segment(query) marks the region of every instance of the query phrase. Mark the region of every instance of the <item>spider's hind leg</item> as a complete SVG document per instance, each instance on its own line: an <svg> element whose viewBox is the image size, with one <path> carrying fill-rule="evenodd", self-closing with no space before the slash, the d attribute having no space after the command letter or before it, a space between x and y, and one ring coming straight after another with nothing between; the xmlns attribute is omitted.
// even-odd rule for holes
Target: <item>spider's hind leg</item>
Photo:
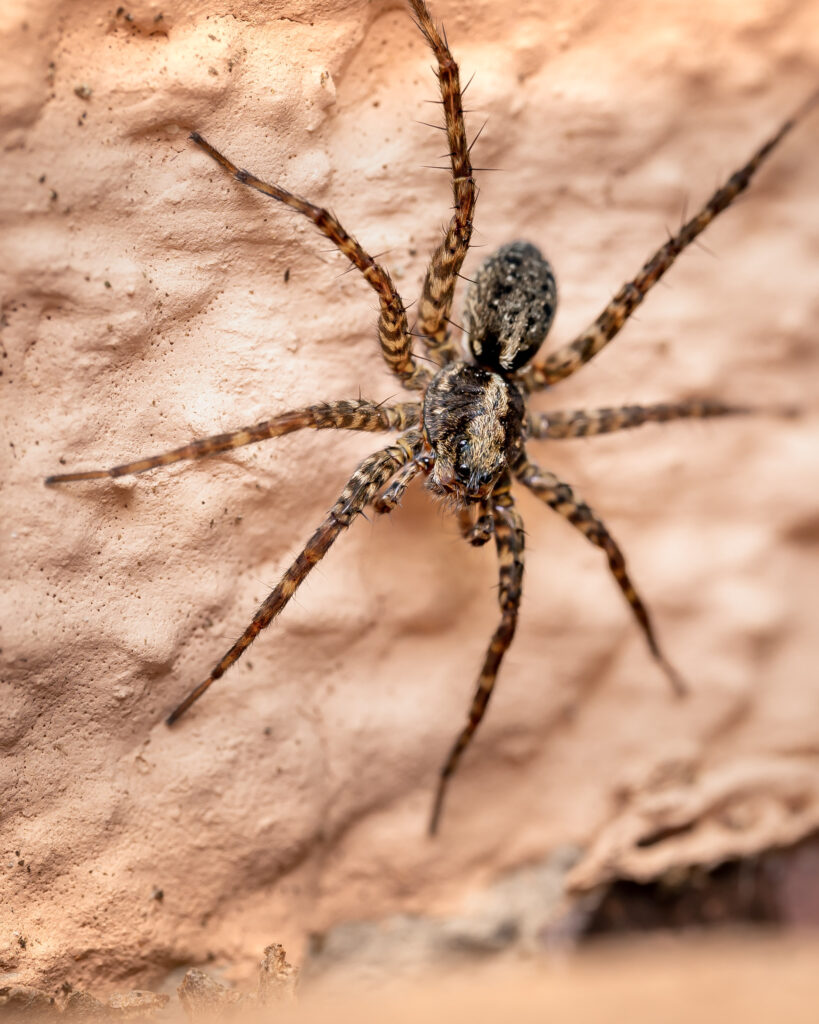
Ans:
<svg viewBox="0 0 819 1024"><path fill-rule="evenodd" d="M449 322L457 278L468 250L471 237L474 212L478 193L473 174L463 117L462 97L458 66L449 49L444 32L437 28L423 0L410 0L417 22L436 58L452 173L454 211L444 237L435 250L425 277L419 308L418 329L430 354L437 361L444 364L460 357L457 347L450 337Z"/></svg>
<svg viewBox="0 0 819 1024"><path fill-rule="evenodd" d="M408 389L421 390L431 376L430 370L416 363L411 351L411 338L404 305L388 272L367 253L356 239L349 234L331 212L308 201L277 185L264 182L247 171L240 169L196 132L192 132L190 138L228 173L242 183L290 207L309 219L347 258L362 274L378 296L380 307L378 330L382 354L389 368Z"/></svg>
<svg viewBox="0 0 819 1024"><path fill-rule="evenodd" d="M419 431L410 431L393 444L370 456L360 464L328 515L287 570L278 584L260 606L248 627L215 666L207 678L195 688L168 716L167 723L172 725L233 664L237 661L258 635L281 611L313 568L324 556L342 531L347 528L386 482L403 465L414 458L421 449L423 442Z"/></svg>
<svg viewBox="0 0 819 1024"><path fill-rule="evenodd" d="M621 550L603 523L586 503L579 498L570 485L560 480L552 473L541 469L524 457L515 468L515 476L538 497L565 518L591 542L605 553L612 574L629 604L636 619L641 628L652 655L664 673L677 696L684 696L688 689L686 683L665 656L660 646L648 611L633 585L626 568L626 562Z"/></svg>
<svg viewBox="0 0 819 1024"><path fill-rule="evenodd" d="M540 363L534 364L521 371L521 380L529 391L541 390L571 375L603 349L619 332L633 312L678 257L706 228L719 214L733 203L747 188L759 167L784 138L819 102L819 90L788 119L777 130L710 198L696 215L681 227L679 231L657 250L632 280L623 285L596 320L574 340L557 349Z"/></svg>
<svg viewBox="0 0 819 1024"><path fill-rule="evenodd" d="M483 717L493 690L501 662L514 637L521 594L523 571L524 530L522 519L514 506L508 473L500 482L490 498L494 523L494 532L499 562L499 602L501 610L501 620L488 647L469 713L467 723L458 736L442 769L429 826L429 833L434 836L439 825L447 786L465 750L471 741Z"/></svg>

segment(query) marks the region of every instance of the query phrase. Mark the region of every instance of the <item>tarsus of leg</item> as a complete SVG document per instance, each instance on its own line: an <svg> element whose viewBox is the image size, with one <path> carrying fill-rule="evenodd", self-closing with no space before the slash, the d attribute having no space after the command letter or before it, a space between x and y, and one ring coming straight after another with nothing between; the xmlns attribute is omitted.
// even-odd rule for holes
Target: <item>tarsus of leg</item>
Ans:
<svg viewBox="0 0 819 1024"><path fill-rule="evenodd" d="M231 432L198 439L176 449L106 469L59 474L47 477L44 483L51 485L77 481L111 478L140 473L184 460L194 460L307 428L320 429L342 429L364 431L406 430L417 425L420 415L420 405L416 403L403 403L387 406L361 400L343 400L329 403L322 403L283 413L269 420Z"/></svg>
<svg viewBox="0 0 819 1024"><path fill-rule="evenodd" d="M217 663L207 678L190 692L166 719L170 726L218 679L239 659L260 633L282 610L313 568L322 559L341 532L346 529L395 472L418 454L423 444L421 433L411 430L393 444L371 455L360 464L327 517L315 532L273 590L261 605L243 634Z"/></svg>
<svg viewBox="0 0 819 1024"><path fill-rule="evenodd" d="M569 376L590 360L616 336L631 314L674 262L678 255L699 236L718 214L727 208L748 186L755 172L784 138L817 104L819 96L818 90L754 153L747 163L736 171L711 197L699 212L692 218L651 257L634 279L623 286L593 323L574 340L559 348L541 363L525 368L519 376L528 390L539 390L552 385Z"/></svg>
<svg viewBox="0 0 819 1024"><path fill-rule="evenodd" d="M264 182L247 171L240 169L196 132L192 132L190 138L226 171L242 183L288 206L308 218L350 261L362 274L377 294L380 306L378 330L382 354L389 368L407 388L418 390L423 388L431 375L428 369L417 364L411 353L411 339L405 308L388 272L367 253L356 239L349 234L334 215L326 209L315 205L279 186Z"/></svg>
<svg viewBox="0 0 819 1024"><path fill-rule="evenodd" d="M447 786L465 750L471 741L484 715L493 690L502 660L514 637L522 587L524 538L523 521L514 506L507 477L489 499L492 504L496 545L499 561L499 602L501 610L501 620L488 647L469 713L467 723L458 736L442 768L429 825L429 834L434 835L439 828Z"/></svg>
<svg viewBox="0 0 819 1024"><path fill-rule="evenodd" d="M528 420L529 437L536 439L565 439L591 436L635 428L650 422L664 423L679 419L701 419L724 416L752 414L755 410L747 406L734 405L711 399L691 399L686 401L616 407L537 413L530 414Z"/></svg>
<svg viewBox="0 0 819 1024"><path fill-rule="evenodd" d="M565 518L606 555L611 572L629 604L646 640L652 655L663 671L676 695L683 696L687 691L687 686L681 676L666 658L659 644L649 613L628 575L625 559L622 552L604 524L587 504L579 498L570 485L532 463L525 456L515 468L515 476L538 497Z"/></svg>
<svg viewBox="0 0 819 1024"><path fill-rule="evenodd" d="M454 211L442 240L433 253L425 278L419 309L418 329L430 354L441 364L458 358L458 347L450 338L450 317L456 281L469 246L478 191L474 179L465 129L458 66L448 47L445 36L435 25L423 0L410 0L417 22L436 58L451 165L454 202Z"/></svg>

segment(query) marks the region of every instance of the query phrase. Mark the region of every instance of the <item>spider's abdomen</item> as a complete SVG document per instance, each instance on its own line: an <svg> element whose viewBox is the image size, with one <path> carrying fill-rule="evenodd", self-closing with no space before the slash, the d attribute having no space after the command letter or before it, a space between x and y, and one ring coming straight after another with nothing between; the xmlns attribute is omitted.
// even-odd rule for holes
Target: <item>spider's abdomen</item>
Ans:
<svg viewBox="0 0 819 1024"><path fill-rule="evenodd" d="M443 367L428 386L424 399L422 421L425 438L435 454L435 462L430 479L432 490L465 499L475 499L487 496L502 471L521 449L524 412L524 399L518 386L486 368L456 361Z"/></svg>
<svg viewBox="0 0 819 1024"><path fill-rule="evenodd" d="M534 356L545 338L554 317L557 299L556 282L550 265L534 245L520 240L501 247L482 264L467 292L465 308L465 325L472 354L479 365L503 373L509 373L519 369Z"/></svg>

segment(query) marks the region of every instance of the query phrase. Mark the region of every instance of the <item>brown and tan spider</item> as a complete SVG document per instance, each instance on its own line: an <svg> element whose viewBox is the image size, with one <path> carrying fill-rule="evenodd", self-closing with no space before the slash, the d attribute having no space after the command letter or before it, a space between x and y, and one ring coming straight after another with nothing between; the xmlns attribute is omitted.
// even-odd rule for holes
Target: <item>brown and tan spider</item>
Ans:
<svg viewBox="0 0 819 1024"><path fill-rule="evenodd" d="M437 831L448 781L485 713L502 659L514 636L523 576L524 528L510 489L517 479L602 550L659 666L679 694L685 687L660 648L649 614L628 575L624 555L600 519L568 484L529 459L526 442L603 434L656 421L746 413L752 410L712 399L540 414L529 409L529 396L565 379L590 360L619 332L630 315L678 256L746 188L757 168L816 101L816 95L782 126L618 292L588 329L538 363L532 361L550 329L558 299L552 268L532 244L515 240L486 259L466 292L465 330L469 356L452 335L450 316L457 279L469 246L477 193L465 130L458 68L443 33L435 25L423 0L409 0L416 22L436 58L451 164L455 211L427 269L415 330L410 329L406 309L387 270L369 255L330 212L238 168L195 131L190 138L232 177L308 217L342 252L376 292L380 306L378 333L382 354L392 372L419 400L389 405L360 400L326 402L290 412L240 430L195 441L171 451L107 469L56 475L45 480L49 484L136 474L182 460L195 459L306 428L398 432L398 438L361 462L329 513L239 637L206 677L169 715L168 724L175 722L241 655L280 612L338 536L368 505L381 514L395 509L413 478L422 475L430 491L445 499L458 517L463 537L476 546L494 538L498 554L501 619L487 650L467 720L442 767L429 830ZM412 352L418 337L429 359Z"/></svg>

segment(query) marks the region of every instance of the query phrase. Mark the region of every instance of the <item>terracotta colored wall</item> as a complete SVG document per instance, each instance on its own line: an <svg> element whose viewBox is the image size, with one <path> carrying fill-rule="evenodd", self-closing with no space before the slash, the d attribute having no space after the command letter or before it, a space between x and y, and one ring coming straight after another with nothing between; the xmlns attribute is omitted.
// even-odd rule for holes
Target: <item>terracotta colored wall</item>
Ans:
<svg viewBox="0 0 819 1024"><path fill-rule="evenodd" d="M682 706L670 697L596 551L528 496L519 501L529 529L524 612L489 717L454 786L440 840L423 835L438 765L462 720L485 643L495 623L493 551L470 549L419 489L390 520L359 521L249 655L172 731L162 717L225 649L331 503L373 436L302 435L133 479L45 490L41 478L60 469L113 464L322 398L397 395L374 345L372 294L306 223L225 179L185 138L194 126L250 169L330 205L364 244L387 259L410 302L450 201L436 133L416 122L437 118L429 56L403 8L391 2L133 3L117 18L114 3L16 0L2 10L2 224L3 564L11 580L2 597L0 976L30 982L155 980L175 964L205 958L248 963L273 939L297 956L306 933L351 917L447 907L499 870L573 843L585 852L572 878L585 885L619 871L647 877L674 865L789 841L819 824L816 655L816 323L819 316L819 194L816 187L817 115L788 140L747 196L671 271L618 341L541 408L711 395L812 408L801 421L758 420L669 426L595 441L541 445L538 458L576 484L620 539L671 655L692 682L693 696ZM474 152L483 174L472 267L494 246L520 235L539 243L556 264L562 299L554 338L571 338L664 237L817 83L819 8L809 0L718 3L440 2L435 6L468 79L471 130L490 119Z"/></svg>

